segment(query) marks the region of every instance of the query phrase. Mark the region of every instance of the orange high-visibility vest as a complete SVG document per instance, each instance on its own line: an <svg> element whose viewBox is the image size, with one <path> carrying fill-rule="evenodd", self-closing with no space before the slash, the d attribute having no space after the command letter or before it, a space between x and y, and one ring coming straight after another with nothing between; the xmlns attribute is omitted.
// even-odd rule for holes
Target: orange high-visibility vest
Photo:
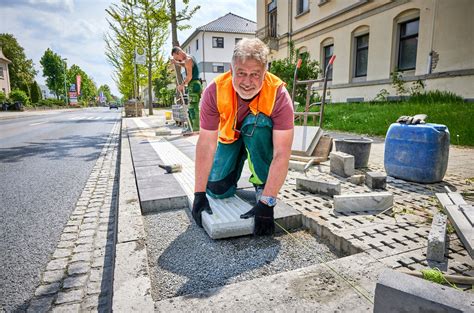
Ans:
<svg viewBox="0 0 474 313"><path fill-rule="evenodd" d="M232 84L232 76L230 71L220 75L214 79L216 86L216 94L217 106L220 117L218 138L221 143L229 144L237 140L238 138L233 129L237 118L237 95ZM262 113L268 116L270 116L273 110L276 98L276 94L278 89L282 84L286 85L283 81L276 76L268 72L267 72L265 76L262 88L257 96L249 104L250 110L252 114Z"/></svg>

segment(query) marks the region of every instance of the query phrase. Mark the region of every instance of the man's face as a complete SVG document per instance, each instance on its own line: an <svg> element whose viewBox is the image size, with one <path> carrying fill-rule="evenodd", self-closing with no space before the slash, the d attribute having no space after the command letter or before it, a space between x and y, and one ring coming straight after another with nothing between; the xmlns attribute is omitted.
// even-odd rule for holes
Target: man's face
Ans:
<svg viewBox="0 0 474 313"><path fill-rule="evenodd" d="M185 61L186 57L187 56L183 53L185 52L180 51L179 52L172 54L173 59L176 61L181 62Z"/></svg>
<svg viewBox="0 0 474 313"><path fill-rule="evenodd" d="M235 90L239 95L243 99L250 99L254 97L258 94L262 87L265 74L266 73L265 66L256 60L252 59L248 59L243 62L239 59L236 59L233 66L232 71L232 80L233 86Z"/></svg>

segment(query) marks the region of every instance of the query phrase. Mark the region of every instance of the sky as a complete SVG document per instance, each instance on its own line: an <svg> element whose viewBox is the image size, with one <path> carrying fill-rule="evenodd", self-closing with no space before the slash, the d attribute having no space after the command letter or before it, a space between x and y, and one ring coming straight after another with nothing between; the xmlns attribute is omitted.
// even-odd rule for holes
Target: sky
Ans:
<svg viewBox="0 0 474 313"><path fill-rule="evenodd" d="M106 19L107 15L105 9L109 7L111 3L119 3L119 0L108 1L100 0L0 0L0 33L9 33L13 35L24 49L28 59L32 59L38 73L35 79L41 84L46 84L39 61L48 47L63 58L67 58L68 69L73 64L78 65L94 80L98 87L103 84L109 85L113 95L120 95L112 77L113 68L107 61L104 53L105 47L103 37L109 30ZM202 6L188 23L192 28L178 32L178 38L181 43L187 39L195 29L230 12L256 22L256 0L216 0L212 1L198 0L190 0L190 6ZM169 38L164 53L169 54L171 47L171 38ZM182 1L176 0L178 10L183 6Z"/></svg>

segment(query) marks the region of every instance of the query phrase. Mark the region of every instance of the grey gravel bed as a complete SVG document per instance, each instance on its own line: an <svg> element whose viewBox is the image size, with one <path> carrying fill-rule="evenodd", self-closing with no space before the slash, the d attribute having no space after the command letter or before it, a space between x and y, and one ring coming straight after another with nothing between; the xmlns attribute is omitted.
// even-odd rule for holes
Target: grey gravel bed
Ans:
<svg viewBox="0 0 474 313"><path fill-rule="evenodd" d="M239 238L220 240L211 240L203 229L199 228L195 223L191 222L189 213L183 210L165 212L144 216L145 228L147 235L147 247L151 276L153 300L157 301L173 297L192 294L207 289L296 269L320 263L321 259L327 261L339 258L327 245L319 242L313 235L303 230L293 232L292 236L285 234L280 234L272 238L247 236ZM304 247L297 242L304 242Z"/></svg>

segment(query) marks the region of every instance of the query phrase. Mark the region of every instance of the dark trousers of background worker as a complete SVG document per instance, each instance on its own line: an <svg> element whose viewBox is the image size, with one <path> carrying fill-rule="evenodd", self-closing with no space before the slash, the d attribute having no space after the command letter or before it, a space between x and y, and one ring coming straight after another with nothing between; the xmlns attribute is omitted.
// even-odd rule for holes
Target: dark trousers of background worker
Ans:
<svg viewBox="0 0 474 313"><path fill-rule="evenodd" d="M226 198L234 195L236 191L237 183L240 178L245 160L248 160L249 168L252 174L249 181L256 187L263 187L267 180L270 165L273 159L273 148L272 135L273 123L269 117L261 113L257 115L249 114L244 120L241 129L239 139L230 144L224 144L219 141L216 151L206 190L208 195L214 198Z"/></svg>
<svg viewBox="0 0 474 313"><path fill-rule="evenodd" d="M193 131L199 131L200 126L199 125L199 104L202 91L202 83L198 80L191 80L188 85L189 104L188 111L189 116L192 126Z"/></svg>

